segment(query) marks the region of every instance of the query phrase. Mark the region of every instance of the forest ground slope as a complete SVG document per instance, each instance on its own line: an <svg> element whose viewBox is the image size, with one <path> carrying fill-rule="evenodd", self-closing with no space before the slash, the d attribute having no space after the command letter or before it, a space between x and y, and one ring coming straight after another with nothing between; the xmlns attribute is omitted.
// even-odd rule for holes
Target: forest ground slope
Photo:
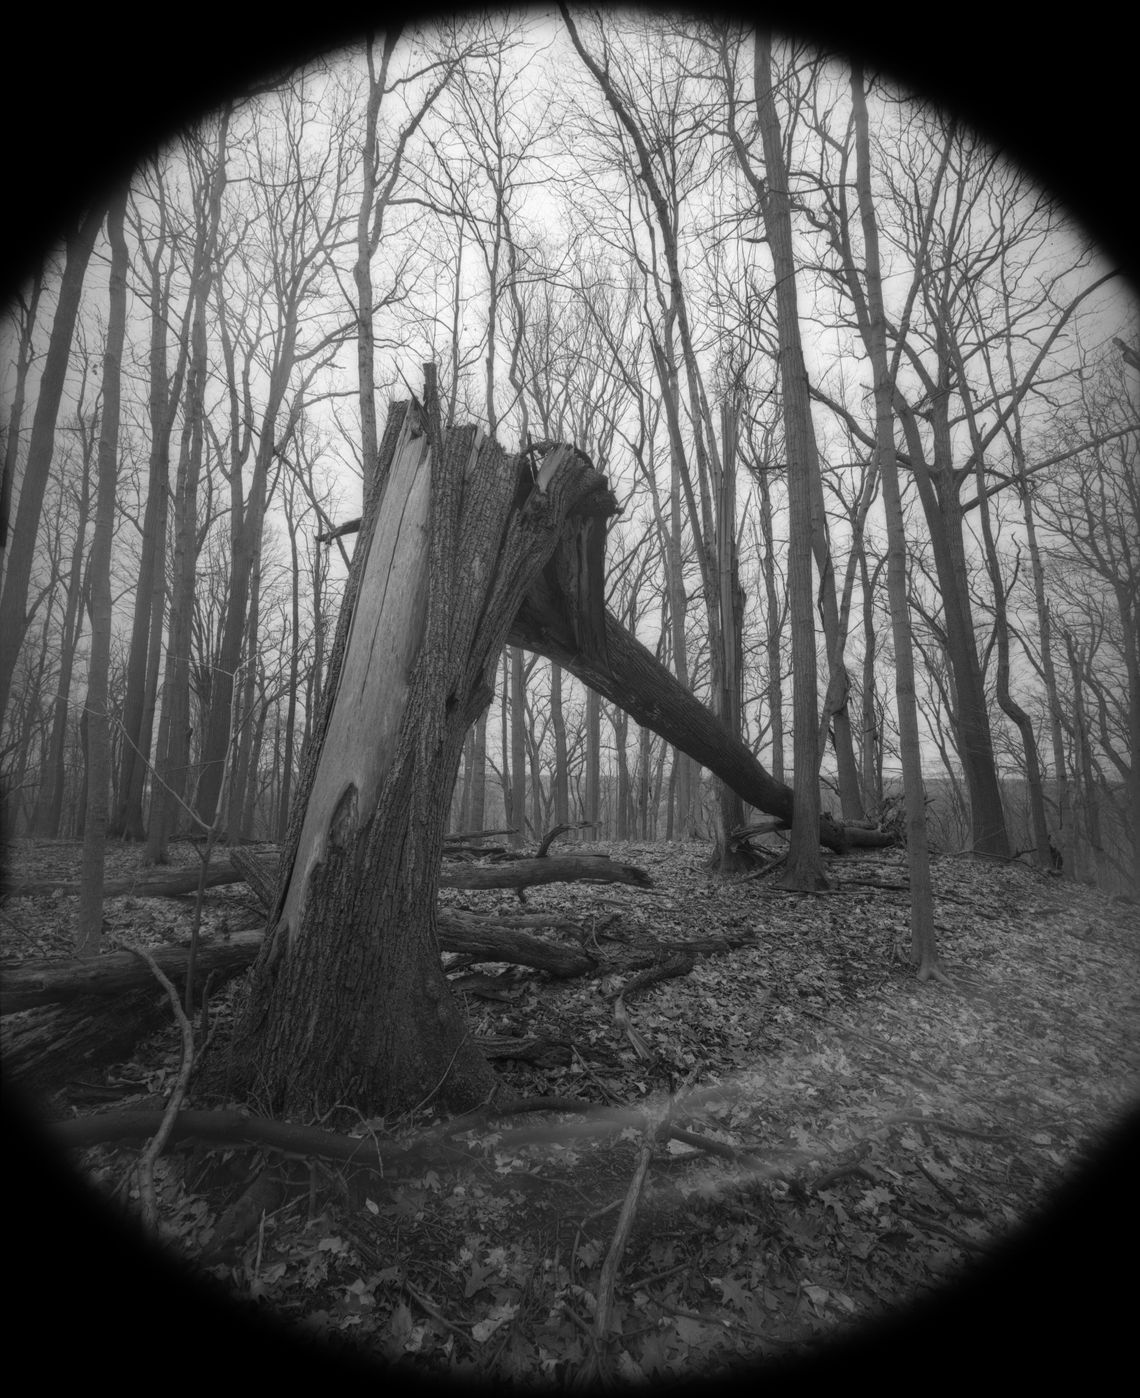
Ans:
<svg viewBox="0 0 1140 1398"><path fill-rule="evenodd" d="M271 1152L180 1143L158 1165L159 1200L169 1244L233 1293L324 1337L407 1363L415 1373L566 1384L586 1372L633 1380L729 1370L738 1361L788 1357L940 1287L1028 1221L1138 1101L1140 908L1019 865L940 855L934 861L937 939L951 985L918 984L908 963L906 860L898 850L828 861L832 892L788 894L770 876L725 882L705 872L705 847L625 844L588 847L648 870L654 887L552 885L527 891L527 912L555 914L577 925L576 941L600 958L597 976L558 980L516 967L454 967L474 1032L493 1042L547 1040L543 1063L497 1059L502 1099L576 1099L580 1112L476 1114L448 1134L446 1155L428 1103L414 1118L364 1123L354 1129L411 1149L400 1168L363 1177L329 1161L309 1161L300 1172ZM178 1069L179 1037L172 1025L95 1082L75 1083L53 1104L57 1115L159 1107ZM2 910L3 960L69 954L74 897L10 898ZM170 941L187 919L172 901L124 897L108 900L107 923L124 943ZM194 1109L226 1109L225 1037L237 984L213 1008L218 1029L190 1097ZM29 842L9 851L11 880L78 876L78 846ZM123 1199L131 1194L134 1147L101 1145L78 1157L87 1176ZM250 919L251 899L242 887L212 890L205 903L205 935ZM662 943L697 947L690 969L638 988L629 968L662 964ZM440 901L484 913L521 911L517 894L443 891ZM217 1241L252 1184L270 1179L250 1231ZM138 859L130 849L113 853L108 876L122 877ZM608 1317L604 1344L596 1336L599 1305ZM630 1189L640 1163L647 1166L641 1191Z"/></svg>

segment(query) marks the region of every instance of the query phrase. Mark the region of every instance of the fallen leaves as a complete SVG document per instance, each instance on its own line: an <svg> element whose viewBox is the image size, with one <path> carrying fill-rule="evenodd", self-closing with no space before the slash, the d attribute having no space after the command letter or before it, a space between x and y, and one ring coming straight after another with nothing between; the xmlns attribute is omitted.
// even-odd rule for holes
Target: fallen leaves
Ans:
<svg viewBox="0 0 1140 1398"><path fill-rule="evenodd" d="M606 960L592 978L470 975L468 992L492 991L468 1004L477 1031L521 1040L539 1036L572 1047L557 1063L497 1062L504 1093L607 1103L614 1120L566 1111L524 1128L475 1120L462 1138L468 1163L412 1166L357 1187L332 1164L314 1164L302 1185L262 1212L249 1239L212 1269L234 1288L315 1329L435 1372L567 1384L603 1357L625 1382L711 1371L740 1359L787 1352L910 1299L952 1274L1026 1218L1136 1092L1136 911L1020 867L936 859L940 952L955 985L918 986L894 946L906 934L902 860L894 853L833 863L850 887L823 898L772 892L761 879L716 883L704 873L702 848L613 849L614 858L651 863L658 896L622 886L532 889L533 912L563 917ZM166 1233L189 1258L203 1256L236 1184L197 1183L183 1153L160 1159L155 1181ZM13 902L5 911L8 955L70 953L67 899ZM174 1037L166 1032L115 1077L150 1087L171 1081ZM160 939L153 903L123 898L108 905L119 936ZM101 1146L88 1161L110 1188L127 1177L133 1156ZM253 1146L233 1152L238 1192L267 1157ZM645 1120L669 1107L671 1134L646 1150ZM626 1202L624 1253L612 1252L622 1204ZM463 895L479 911L495 906L491 893ZM603 1336L597 1333L599 1296L608 1296ZM369 1129L391 1139L393 1124L374 1120ZM639 1166L645 1166L635 1206L628 1203Z"/></svg>

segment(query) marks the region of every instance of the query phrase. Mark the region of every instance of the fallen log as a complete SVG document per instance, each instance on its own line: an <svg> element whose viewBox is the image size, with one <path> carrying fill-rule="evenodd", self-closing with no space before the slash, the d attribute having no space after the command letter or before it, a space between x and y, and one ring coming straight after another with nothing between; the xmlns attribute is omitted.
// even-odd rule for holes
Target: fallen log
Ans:
<svg viewBox="0 0 1140 1398"><path fill-rule="evenodd" d="M169 1005L148 968L130 953L111 953L92 961L56 963L50 968L4 967L0 975L0 1004L21 1007L0 1019L0 1049L7 1078L33 1094L49 1096L73 1081L129 1058L140 1040L169 1022ZM439 948L470 955L475 960L525 965L561 979L587 973L596 968L596 959L580 949L563 947L514 929L482 923L472 914L439 909ZM264 936L260 931L239 934L227 943L203 943L198 947L196 982L201 986L211 971L227 980L245 971L254 961ZM188 948L165 947L155 953L172 981L183 986Z"/></svg>
<svg viewBox="0 0 1140 1398"><path fill-rule="evenodd" d="M621 883L641 887L652 887L652 880L645 871L634 866L621 864L601 855L571 855L499 862L487 865L443 866L439 878L439 886L472 890L521 887L561 882Z"/></svg>
<svg viewBox="0 0 1140 1398"><path fill-rule="evenodd" d="M569 948L543 940L524 931L495 924L470 913L455 909L439 908L437 912L438 939L441 950L466 954L478 960L513 963L545 971L557 978L566 978L589 973L597 967L597 960L581 949Z"/></svg>
<svg viewBox="0 0 1140 1398"><path fill-rule="evenodd" d="M201 870L192 868L166 874L160 877L131 878L109 881L104 884L103 893L104 898L120 896L179 898L194 895L202 882ZM4 899L45 895L59 893L69 896L77 896L81 890L81 883L59 880L24 881L4 890ZM234 868L220 864L206 873L204 887L209 888L245 882L245 876Z"/></svg>
<svg viewBox="0 0 1140 1398"><path fill-rule="evenodd" d="M516 888L556 882L618 882L646 888L652 884L649 875L636 867L618 863L603 855L573 855L502 861L490 866L444 864L439 873L438 886L462 889ZM237 847L229 851L229 864L207 870L203 887L212 888L246 882L266 907L275 891L279 852L257 853ZM121 879L104 884L104 896L181 897L195 894L202 880L201 870L188 869L156 878ZM5 897L23 897L54 893L77 895L81 889L78 883L47 880L24 882L7 890Z"/></svg>
<svg viewBox="0 0 1140 1398"><path fill-rule="evenodd" d="M470 1148L450 1141L451 1136L473 1130L486 1130L506 1117L536 1112L581 1113L587 1117L600 1116L609 1130L619 1130L630 1123L631 1112L600 1109L587 1101L566 1097L508 1099L485 1109L449 1120L409 1140L384 1140L373 1132L357 1138L318 1128L230 1111L180 1110L173 1124L171 1140L193 1139L228 1146L247 1146L281 1151L297 1156L333 1159L356 1165L383 1164L388 1170L406 1162L443 1156L459 1160L471 1160ZM162 1111L129 1109L108 1111L83 1117L43 1122L44 1129L59 1147L84 1150L98 1144L142 1141L154 1135L163 1120ZM562 1041L536 1036L528 1040L501 1041L527 1053L537 1045L570 1050ZM538 1130L537 1139L545 1139L546 1128L514 1128L513 1137L520 1142L529 1130ZM509 1056L491 1049L491 1056ZM641 1117L632 1114L635 1125Z"/></svg>
<svg viewBox="0 0 1140 1398"><path fill-rule="evenodd" d="M0 968L0 1016L52 1004L63 1005L82 999L100 1000L112 995L127 995L146 987L158 990L150 971L129 951L116 951L95 958L54 961L28 961ZM215 987L246 971L260 946L264 931L248 930L236 933L227 941L199 943L196 960L196 980L200 986L213 974ZM184 987L188 947L168 945L151 949L157 965L180 989Z"/></svg>
<svg viewBox="0 0 1140 1398"><path fill-rule="evenodd" d="M23 1012L5 1016L0 1023L0 1054L3 1058L6 1080L31 1093L48 1097L70 1081L130 1057L138 1041L170 1021L170 1008L165 995L144 965L149 986L117 996L110 1010L104 997L83 997L66 1004L46 1004Z"/></svg>
<svg viewBox="0 0 1140 1398"><path fill-rule="evenodd" d="M90 1016L110 996L126 997L142 989L160 995L149 969L130 952L111 952L94 959L28 962L0 967L0 1014L6 1016L49 1006L79 1005L79 1019ZM468 955L478 961L493 961L526 966L562 978L587 974L597 967L596 959L584 951L541 939L517 927L504 926L459 909L439 908L437 918L440 950ZM200 942L196 956L196 984L203 985L212 974L214 988L247 970L263 941L263 929L238 932L225 942ZM184 987L188 947L167 945L152 951L158 965L180 989ZM21 1053L17 1042L13 1040L13 1052ZM122 1001L116 1000L116 1016Z"/></svg>
<svg viewBox="0 0 1140 1398"><path fill-rule="evenodd" d="M279 853L275 850L269 854L255 855L248 851L234 848L230 853L230 864L245 880L264 908L268 909L273 905L279 862Z"/></svg>
<svg viewBox="0 0 1140 1398"><path fill-rule="evenodd" d="M477 1036L475 1041L488 1059L524 1061L543 1067L559 1067L568 1065L572 1058L572 1046L567 1041L542 1035L533 1035L522 1038Z"/></svg>

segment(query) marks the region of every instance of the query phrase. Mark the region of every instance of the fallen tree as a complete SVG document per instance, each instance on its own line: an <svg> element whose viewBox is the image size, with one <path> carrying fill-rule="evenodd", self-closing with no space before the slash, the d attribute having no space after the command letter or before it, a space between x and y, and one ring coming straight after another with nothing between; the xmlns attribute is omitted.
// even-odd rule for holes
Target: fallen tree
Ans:
<svg viewBox="0 0 1140 1398"><path fill-rule="evenodd" d="M334 1101L372 1112L396 1110L434 1098L461 1108L486 1095L494 1081L439 968L436 902L446 819L467 731L492 698L494 665L508 639L553 656L643 722L691 754L766 813L792 820L791 792L771 778L748 750L607 614L604 603L606 526L617 505L605 479L576 447L554 444L536 462L509 455L473 426L442 430L434 366L426 365L424 404L399 405L392 410L371 481L319 709L298 786L265 941L252 973L246 1009L236 1029L234 1062L275 1112L310 1111ZM841 830L826 823L820 835L838 849L847 844Z"/></svg>
<svg viewBox="0 0 1140 1398"><path fill-rule="evenodd" d="M24 962L0 967L0 1016L51 1004L62 1005L85 1000L94 1001L131 994L143 988L159 991L148 967L129 951L114 951L95 958ZM216 986L247 970L263 939L263 929L240 931L224 941L200 942L194 972L200 984L211 978ZM151 954L160 968L180 989L184 986L189 948L179 945L151 948Z"/></svg>
<svg viewBox="0 0 1140 1398"><path fill-rule="evenodd" d="M149 986L120 994L112 1002L105 996L83 996L62 1004L44 1004L29 1010L4 1016L0 1023L0 1049L7 1081L34 1095L49 1096L70 1082L128 1058L142 1038L170 1022L170 1008L163 991L151 976Z"/></svg>
<svg viewBox="0 0 1140 1398"><path fill-rule="evenodd" d="M643 887L651 886L651 878L640 869L616 862L603 855L573 855L515 860L501 860L491 864L446 863L438 874L438 887L474 890L523 887L560 882L622 883ZM159 876L125 879L109 882L104 886L104 897L122 896L176 898L194 895L197 891L247 882L265 905L270 906L278 869L279 851L257 853L238 847L230 851L229 866L221 864L202 875L200 870L189 869ZM78 894L81 885L66 880L27 881L8 890L6 897L28 897L55 893Z"/></svg>
<svg viewBox="0 0 1140 1398"><path fill-rule="evenodd" d="M169 1023L170 1009L149 968L130 952L113 952L95 959L7 966L0 971L0 1045L6 1076L31 1092L48 1096L68 1084L128 1058L142 1038ZM521 965L562 979L596 971L599 960L578 947L567 947L459 910L438 910L439 949L464 955L470 965L479 961ZM210 984L212 992L251 967L263 942L263 931L238 932L229 941L199 944L196 954L196 984ZM545 1062L548 1040L478 1040L487 1057L522 1057ZM189 948L165 947L154 950L154 958L178 989L184 988ZM562 920L550 919L551 926L567 926Z"/></svg>
<svg viewBox="0 0 1140 1398"><path fill-rule="evenodd" d="M777 819L781 827L790 827L793 819L793 790L768 773L749 748L608 611L603 612L600 633L587 642L580 623L575 552L563 547L528 592L508 635L510 642L551 659L635 719L711 771L751 806ZM880 847L897 843L894 834L843 825L825 813L820 822L820 842L837 852L853 847Z"/></svg>

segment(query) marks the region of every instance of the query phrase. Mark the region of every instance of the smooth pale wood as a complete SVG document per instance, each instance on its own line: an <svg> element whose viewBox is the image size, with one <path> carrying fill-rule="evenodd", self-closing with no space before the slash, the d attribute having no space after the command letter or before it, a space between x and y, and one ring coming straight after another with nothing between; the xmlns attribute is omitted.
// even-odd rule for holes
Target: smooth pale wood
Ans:
<svg viewBox="0 0 1140 1398"><path fill-rule="evenodd" d="M430 453L426 435L414 435L417 426L409 416L394 456L379 517L366 545L368 549L329 725L306 809L299 845L299 858L291 873L280 916L292 936L298 928L311 872L322 862L328 843L340 839L340 825L355 830L360 812L371 813L389 765L407 705L411 669L422 637L427 598L431 495Z"/></svg>

